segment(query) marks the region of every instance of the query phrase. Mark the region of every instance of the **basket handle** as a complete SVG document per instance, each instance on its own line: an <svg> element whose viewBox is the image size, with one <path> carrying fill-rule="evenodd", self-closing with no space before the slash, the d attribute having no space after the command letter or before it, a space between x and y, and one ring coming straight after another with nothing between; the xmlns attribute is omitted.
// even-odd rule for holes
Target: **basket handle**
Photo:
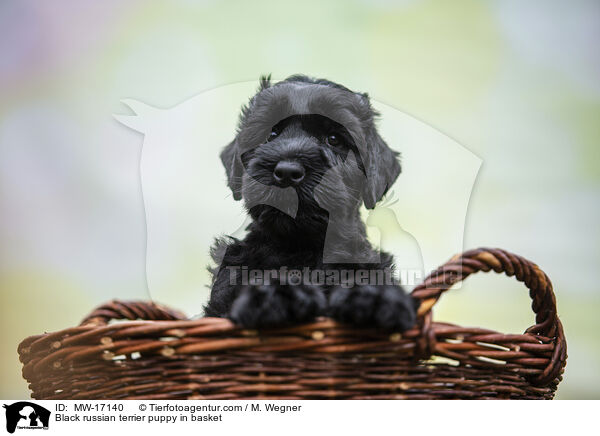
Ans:
<svg viewBox="0 0 600 436"><path fill-rule="evenodd" d="M153 302L137 301L125 301L113 300L96 308L86 317L82 321L80 325L89 324L101 325L106 324L111 320L123 319L134 320L138 319L147 320L166 320L170 321L187 319L183 313Z"/></svg>
<svg viewBox="0 0 600 436"><path fill-rule="evenodd" d="M558 317L555 297L551 281L543 271L534 263L522 257L501 249L481 248L467 251L459 255L455 256L427 277L424 282L414 289L411 295L420 301L418 314L421 331L421 336L426 342L430 343L428 336L432 333L430 328L432 316L430 311L442 294L458 282L463 280L473 273L481 271L487 272L491 270L497 273L505 273L508 277L513 276L527 287L532 301L532 309L535 314L535 324L527 329L525 333L535 334L555 339L555 347L550 364L538 378L539 383L547 382L558 376L566 363L566 341L561 323Z"/></svg>

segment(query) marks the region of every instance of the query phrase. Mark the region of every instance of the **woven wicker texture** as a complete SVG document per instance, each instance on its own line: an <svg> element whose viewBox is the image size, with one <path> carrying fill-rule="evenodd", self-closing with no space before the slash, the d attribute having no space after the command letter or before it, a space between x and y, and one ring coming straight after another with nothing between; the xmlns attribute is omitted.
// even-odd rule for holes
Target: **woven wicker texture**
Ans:
<svg viewBox="0 0 600 436"><path fill-rule="evenodd" d="M307 324L258 332L242 329L225 319L209 318L186 320L183 314L153 303L113 301L96 309L77 327L27 338L17 348L34 399L232 399L251 398L320 399L327 398L350 399L473 399L498 398L551 399L562 376L567 356L563 329L557 314L555 298L549 278L532 262L500 249L476 249L453 258L428 277L412 294L421 301L417 326L403 334L354 328L323 318ZM504 334L482 328L465 327L433 321L431 309L443 293L455 283L478 271L504 273L524 283L529 290L536 323L522 334ZM118 318L131 321L109 322Z"/></svg>

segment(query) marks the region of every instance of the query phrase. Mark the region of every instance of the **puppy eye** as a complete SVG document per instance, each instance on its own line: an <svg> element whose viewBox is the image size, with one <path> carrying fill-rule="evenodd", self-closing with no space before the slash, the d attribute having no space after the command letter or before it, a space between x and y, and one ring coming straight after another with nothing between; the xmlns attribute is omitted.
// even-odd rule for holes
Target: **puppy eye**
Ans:
<svg viewBox="0 0 600 436"><path fill-rule="evenodd" d="M274 139L278 136L278 133L276 131L272 130L267 138L267 142L268 142Z"/></svg>
<svg viewBox="0 0 600 436"><path fill-rule="evenodd" d="M331 134L326 139L327 144L331 146L336 146L340 144L341 142L341 140L337 135Z"/></svg>

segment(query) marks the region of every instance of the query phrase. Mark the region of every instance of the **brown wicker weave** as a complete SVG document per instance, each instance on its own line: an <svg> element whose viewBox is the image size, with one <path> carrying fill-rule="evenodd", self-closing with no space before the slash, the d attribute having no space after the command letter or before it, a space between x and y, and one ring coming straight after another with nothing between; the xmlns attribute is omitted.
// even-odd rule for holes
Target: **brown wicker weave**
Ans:
<svg viewBox="0 0 600 436"><path fill-rule="evenodd" d="M231 399L254 398L317 399L442 399L453 398L474 399L497 398L551 399L562 376L567 357L564 333L557 315L555 298L550 280L536 265L523 258L499 249L476 249L453 258L426 279L412 294L421 301L417 326L402 335L354 328L324 318L310 324L258 332L239 328L226 319L212 318L185 320L182 314L153 303L113 301L96 309L77 327L27 338L17 348L34 399ZM537 323L521 334L503 334L480 328L469 328L432 321L431 307L450 286L475 272L491 270L515 277L529 288ZM127 319L132 321L108 323L112 319Z"/></svg>

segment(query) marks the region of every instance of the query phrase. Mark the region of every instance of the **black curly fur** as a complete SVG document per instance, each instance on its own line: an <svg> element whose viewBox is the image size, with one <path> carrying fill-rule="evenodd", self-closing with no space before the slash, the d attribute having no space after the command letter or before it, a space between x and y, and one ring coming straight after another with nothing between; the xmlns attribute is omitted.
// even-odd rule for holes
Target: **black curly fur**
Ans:
<svg viewBox="0 0 600 436"><path fill-rule="evenodd" d="M221 264L213 270L212 293L204 311L207 316L227 317L246 327L262 327L286 325L308 321L320 315L328 315L346 323L404 331L415 323L415 303L396 283L347 287L336 284L323 285L266 283L244 284L230 281L231 267L246 267L251 270L276 270L284 266L290 269L384 270L393 268L392 256L375 251L367 240L365 224L360 220L359 209L363 201L367 208L373 208L400 173L398 154L390 149L377 132L374 122L377 114L371 106L367 94L354 93L345 87L327 80L295 75L273 85L269 76L261 77L258 91L242 109L237 136L220 154L234 198L243 200L253 220L244 239L220 238L212 249L213 259ZM297 211L294 217L262 201L268 196L267 188L274 185L274 168L280 161L292 161L301 166L305 174L301 182L293 187L297 195ZM339 259L361 259L361 262L324 262L325 244ZM340 143L332 143L326 138L334 132ZM351 152L355 158L355 166L348 157Z"/></svg>

